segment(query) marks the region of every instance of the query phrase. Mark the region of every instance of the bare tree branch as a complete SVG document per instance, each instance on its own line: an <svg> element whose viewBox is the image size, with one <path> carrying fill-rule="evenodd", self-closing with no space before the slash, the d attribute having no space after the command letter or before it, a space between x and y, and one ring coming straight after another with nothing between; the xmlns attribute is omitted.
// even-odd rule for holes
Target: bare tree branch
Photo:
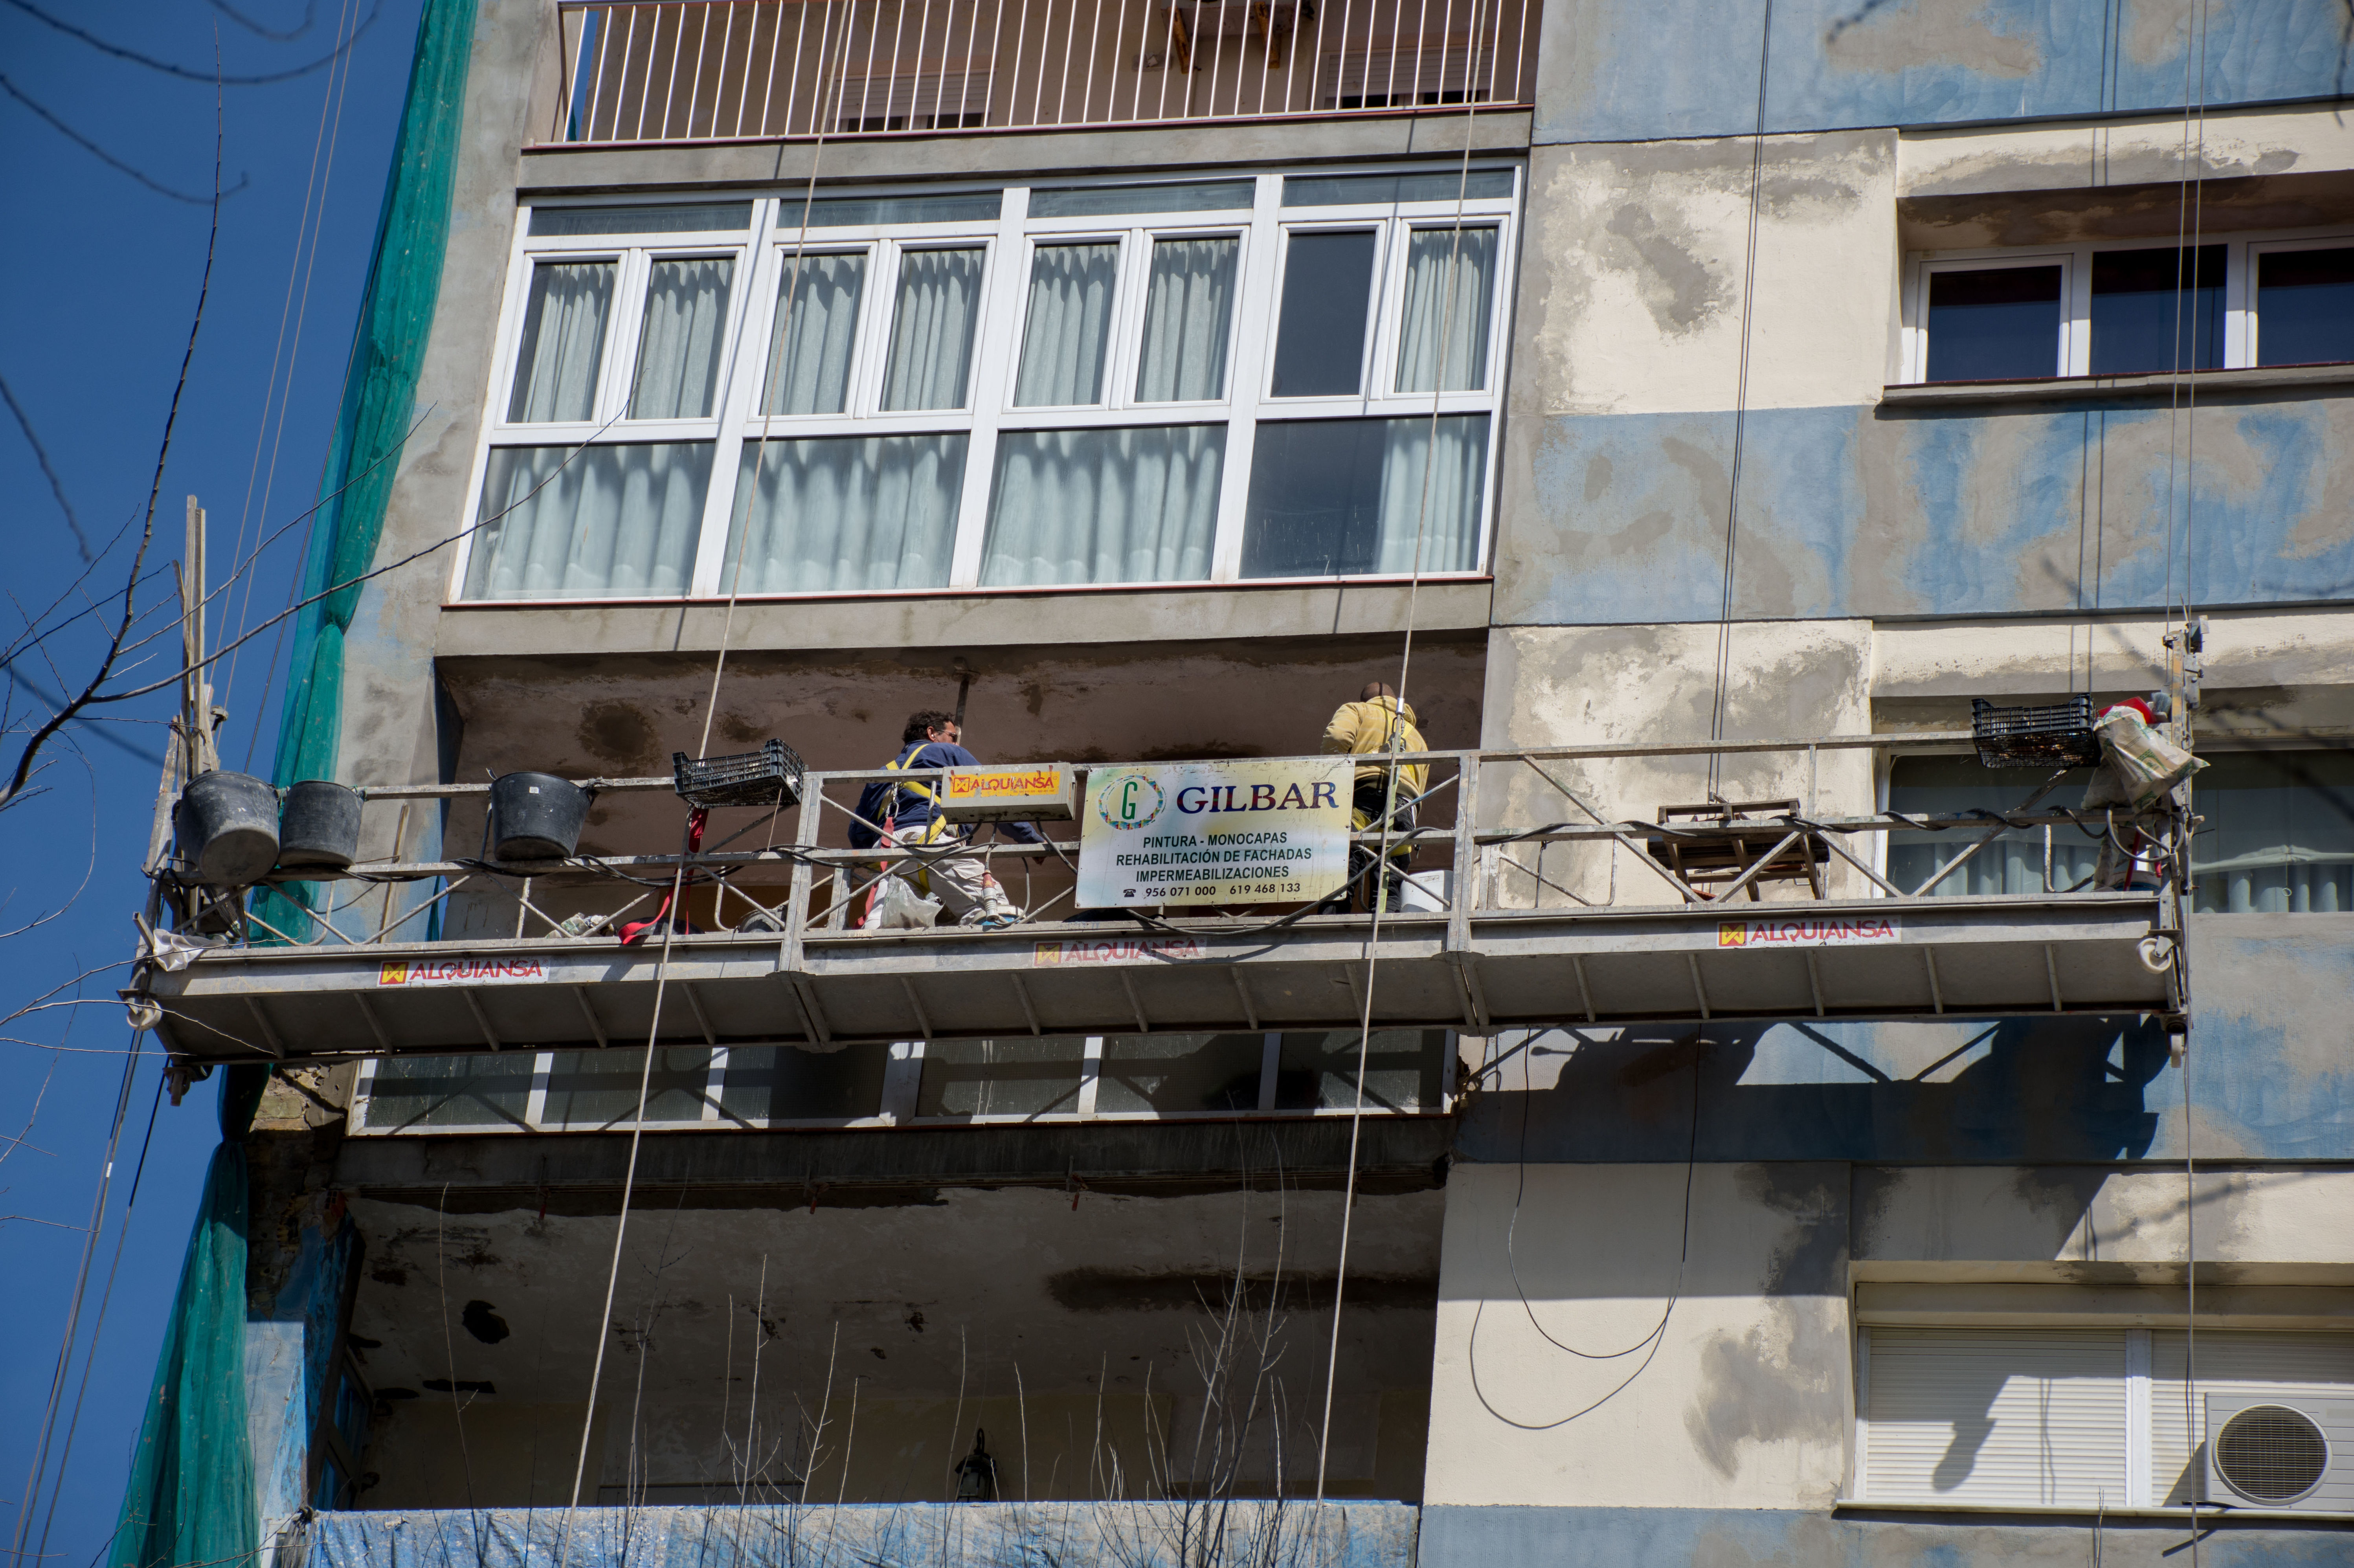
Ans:
<svg viewBox="0 0 2354 1568"><path fill-rule="evenodd" d="M0 378L0 399L5 399L36 456L42 472L48 481L75 537L81 556L87 566L95 562L88 539L65 493L61 481L33 429L28 418L4 378ZM5 77L0 77L0 85L5 85Z"/></svg>
<svg viewBox="0 0 2354 1568"><path fill-rule="evenodd" d="M168 199L196 206L207 205L210 197L179 192L161 183L136 167L114 156L93 141L76 131L49 110L28 95L0 73L0 91L4 91L70 141L105 164ZM247 187L250 179L241 175L239 184L222 194L234 195ZM16 401L11 396L8 400L14 409ZM18 419L23 422L23 413L18 409Z"/></svg>
<svg viewBox="0 0 2354 1568"><path fill-rule="evenodd" d="M228 76L195 70L108 42L37 7L27 0L5 0L5 4L102 53L176 78L220 85L260 85L289 80L306 75L336 59L377 19L383 0L376 0L368 14L348 39L329 53L299 67L278 72L242 76Z"/></svg>

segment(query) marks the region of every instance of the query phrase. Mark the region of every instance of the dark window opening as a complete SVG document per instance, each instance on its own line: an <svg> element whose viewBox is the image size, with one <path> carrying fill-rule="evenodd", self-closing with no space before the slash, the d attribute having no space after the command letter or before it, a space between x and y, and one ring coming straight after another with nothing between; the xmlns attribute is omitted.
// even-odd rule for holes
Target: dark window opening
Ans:
<svg viewBox="0 0 2354 1568"><path fill-rule="evenodd" d="M2217 243L2192 250L2143 249L2095 253L2092 261L2090 374L2107 375L2221 368L2223 362L2222 291L2227 247Z"/></svg>
<svg viewBox="0 0 2354 1568"><path fill-rule="evenodd" d="M1272 384L1272 394L1278 398L1360 394L1376 244L1373 230L1296 234L1291 238L1281 297Z"/></svg>
<svg viewBox="0 0 2354 1568"><path fill-rule="evenodd" d="M2260 253L2256 278L2257 365L2274 366L2354 361L2354 248Z"/></svg>
<svg viewBox="0 0 2354 1568"><path fill-rule="evenodd" d="M1934 271L1930 276L1927 315L1928 355L1925 379L1932 382L2052 377L2059 373L2062 269L2057 264Z"/></svg>

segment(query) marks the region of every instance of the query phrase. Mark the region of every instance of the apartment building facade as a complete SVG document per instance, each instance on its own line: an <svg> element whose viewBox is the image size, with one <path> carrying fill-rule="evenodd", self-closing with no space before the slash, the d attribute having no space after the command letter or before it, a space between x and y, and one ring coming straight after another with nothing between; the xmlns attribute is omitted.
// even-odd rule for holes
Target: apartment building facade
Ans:
<svg viewBox="0 0 2354 1568"><path fill-rule="evenodd" d="M2309 0L2240 4L1612 0L430 2L312 568L323 602L297 648L278 774L365 789L360 882L283 883L251 902L266 935L155 978L175 1053L226 1070L224 1120L245 1160L247 1414L257 1541L349 1561L643 1552L881 1561L1018 1554L1452 1563L2119 1561L2345 1562L2354 1498L2354 1090L2338 1018L2354 965L2354 641L2341 413L2354 379L2354 180L2340 8ZM1262 927L1085 920L1055 853L999 863L1029 922L1003 939L858 931L840 865L854 778L797 813L715 812L737 861L684 899L694 933L625 946L685 841L669 760L787 741L820 773L882 768L912 711L953 712L985 761L1091 765L1299 757L1369 681L1403 686L1435 755L1429 909ZM2157 692L2204 759L2162 890L2092 888L2104 829L2031 815L2050 778L1971 755L1972 709ZM566 874L491 857L482 780L524 770L601 782ZM1717 876L1656 831L1742 807L1775 832ZM2221 1436L2243 1409L2290 1411L2300 1426L2244 1466Z"/></svg>

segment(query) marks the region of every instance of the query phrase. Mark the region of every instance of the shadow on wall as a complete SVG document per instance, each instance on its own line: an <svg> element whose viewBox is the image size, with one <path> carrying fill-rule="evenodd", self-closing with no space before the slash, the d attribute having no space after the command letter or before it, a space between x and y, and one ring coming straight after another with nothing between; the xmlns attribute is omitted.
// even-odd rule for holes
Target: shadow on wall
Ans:
<svg viewBox="0 0 2354 1568"><path fill-rule="evenodd" d="M1682 1160L1692 1150L1702 1161L1789 1160L2061 1162L2143 1158L2159 1124L2149 1086L2168 1063L2168 1039L2156 1022L2130 1016L1924 1025L1830 1023L1560 1029L1499 1042L1494 1061L1465 1114L1457 1155L1474 1161L1627 1162Z"/></svg>

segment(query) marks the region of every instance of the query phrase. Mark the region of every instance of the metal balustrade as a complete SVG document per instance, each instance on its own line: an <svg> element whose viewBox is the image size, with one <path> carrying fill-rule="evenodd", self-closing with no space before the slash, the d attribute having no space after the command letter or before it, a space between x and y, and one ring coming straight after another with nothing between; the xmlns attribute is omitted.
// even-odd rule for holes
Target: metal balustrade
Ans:
<svg viewBox="0 0 2354 1568"><path fill-rule="evenodd" d="M565 93L547 140L554 143L755 140L1120 125L1429 111L1526 104L1532 95L1538 6L1532 0L611 0L559 5Z"/></svg>
<svg viewBox="0 0 2354 1568"><path fill-rule="evenodd" d="M2119 835L2126 817L2045 807L1946 817L1818 812L1824 772L1850 798L1874 750L1959 749L1964 734L1415 754L1433 770L1421 828L1397 841L1416 855L1412 903L1381 918L1298 908L1072 918L1071 844L989 846L995 866L1032 868L1025 923L1008 928L860 929L853 879L934 852L831 848L862 785L894 773L809 773L789 842L767 848L514 863L470 860L359 864L340 880L288 873L337 895L291 931L234 897L203 895L159 866L157 902L211 937L154 937L126 995L183 1062L603 1048L655 1042L713 1050L929 1041L1124 1037L1374 1028L1489 1033L1558 1023L2141 1012L2179 1015L2187 1004L2179 944L2181 822L2155 821L2158 887L1933 896L1930 892L2007 833ZM1737 780L1787 792L1744 818L1702 821L1682 807L1644 822L1605 814L1591 775L1606 776L1609 800L1650 788L1688 795L1696 766L1712 756ZM689 932L625 945L614 932L671 885L683 864L696 893ZM1891 882L1877 846L1893 832L1950 834L1953 847L1915 886ZM372 803L479 798L487 785L370 789ZM668 779L596 780L603 791L666 791ZM781 897L744 891L761 869L790 877ZM446 911L442 939L425 939L435 908Z"/></svg>

